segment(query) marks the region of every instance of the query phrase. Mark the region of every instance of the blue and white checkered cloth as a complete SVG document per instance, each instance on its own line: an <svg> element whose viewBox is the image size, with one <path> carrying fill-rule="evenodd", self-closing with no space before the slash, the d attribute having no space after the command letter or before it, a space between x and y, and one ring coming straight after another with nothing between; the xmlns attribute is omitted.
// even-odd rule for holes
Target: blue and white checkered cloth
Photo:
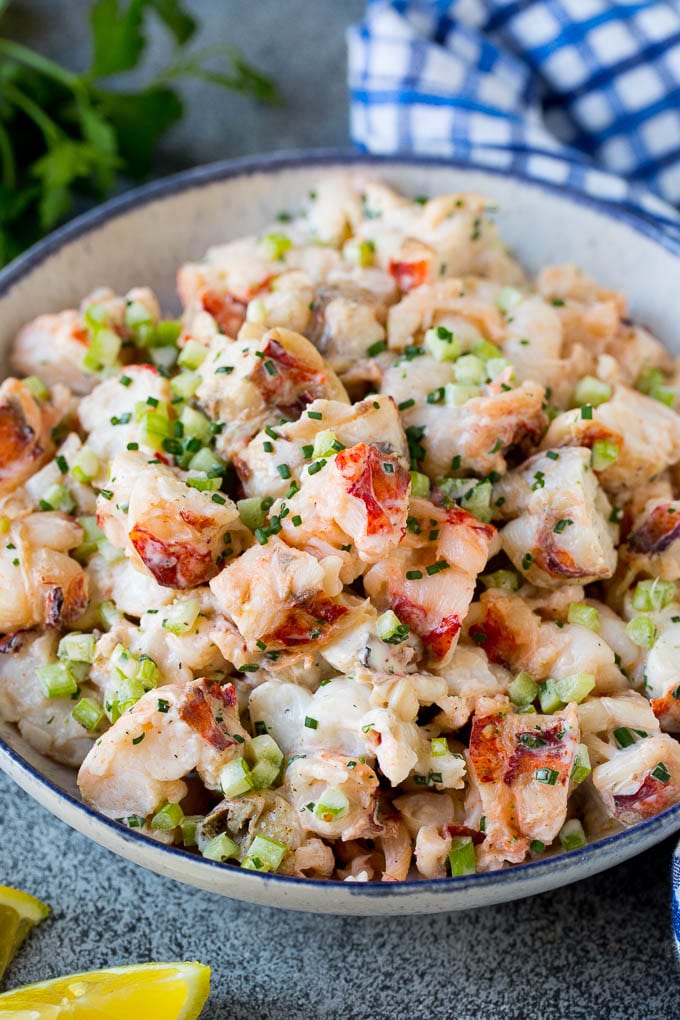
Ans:
<svg viewBox="0 0 680 1020"><path fill-rule="evenodd" d="M368 0L365 19L348 31L352 138L361 149L372 153L437 155L520 172L665 216L671 232L679 229L666 203L680 204L680 0Z"/></svg>

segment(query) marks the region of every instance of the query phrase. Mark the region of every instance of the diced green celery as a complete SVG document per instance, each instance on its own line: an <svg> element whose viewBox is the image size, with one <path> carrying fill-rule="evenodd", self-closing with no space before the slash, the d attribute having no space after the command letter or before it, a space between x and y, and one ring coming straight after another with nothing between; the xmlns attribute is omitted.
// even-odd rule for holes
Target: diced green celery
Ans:
<svg viewBox="0 0 680 1020"><path fill-rule="evenodd" d="M579 407L583 405L588 405L597 406L611 399L612 391L610 384L588 375L582 378L578 383L574 391L572 402L575 407Z"/></svg>
<svg viewBox="0 0 680 1020"><path fill-rule="evenodd" d="M65 513L70 513L74 510L76 505L72 495L62 484L55 483L46 490L39 504L41 509L46 510L53 510Z"/></svg>
<svg viewBox="0 0 680 1020"><path fill-rule="evenodd" d="M511 286L506 286L501 289L496 298L495 303L501 312L507 315L513 308L523 300L523 295L521 291Z"/></svg>
<svg viewBox="0 0 680 1020"><path fill-rule="evenodd" d="M431 738L431 757L441 757L447 755L449 752L448 742L445 737Z"/></svg>
<svg viewBox="0 0 680 1020"><path fill-rule="evenodd" d="M107 563L111 564L119 561L125 558L125 552L112 544L106 537L102 536L97 543L97 549L99 553Z"/></svg>
<svg viewBox="0 0 680 1020"><path fill-rule="evenodd" d="M635 384L635 388L639 391L668 406L673 406L677 394L675 389L665 384L663 373L659 369L647 368L640 375Z"/></svg>
<svg viewBox="0 0 680 1020"><path fill-rule="evenodd" d="M480 338L473 343L469 352L485 363L492 359L496 359L503 356L501 349L492 343L484 339Z"/></svg>
<svg viewBox="0 0 680 1020"><path fill-rule="evenodd" d="M418 471L410 471L411 485L411 496L414 498L424 499L428 498L430 490L430 480L428 476Z"/></svg>
<svg viewBox="0 0 680 1020"><path fill-rule="evenodd" d="M94 634L87 634L79 632L73 632L62 637L59 642L57 655L61 659L89 663L93 663L95 656L95 652L96 640Z"/></svg>
<svg viewBox="0 0 680 1020"><path fill-rule="evenodd" d="M555 682L555 691L560 700L567 704L571 702L581 703L592 691L595 687L595 676L591 674L581 672L560 679Z"/></svg>
<svg viewBox="0 0 680 1020"><path fill-rule="evenodd" d="M78 685L74 676L66 663L56 663L37 667L37 675L47 697L52 698L66 697L77 693Z"/></svg>
<svg viewBox="0 0 680 1020"><path fill-rule="evenodd" d="M160 452L163 450L163 440L171 437L173 430L172 424L167 416L156 411L149 410L144 415L141 422L141 429L140 438L142 443L154 450Z"/></svg>
<svg viewBox="0 0 680 1020"><path fill-rule="evenodd" d="M266 761L276 765L279 768L283 760L283 753L274 739L268 734L260 734L253 738L251 742L250 748L253 755L257 761Z"/></svg>
<svg viewBox="0 0 680 1020"><path fill-rule="evenodd" d="M179 824L181 829L183 845L186 847L193 847L197 845L197 827L199 823L203 821L204 816L198 815L184 815Z"/></svg>
<svg viewBox="0 0 680 1020"><path fill-rule="evenodd" d="M486 480L478 483L474 488L463 495L460 499L460 503L462 507L479 520L483 522L489 522L492 517L492 512L490 506L492 491L492 486L490 481Z"/></svg>
<svg viewBox="0 0 680 1020"><path fill-rule="evenodd" d="M171 346L176 346L182 330L182 323L178 320L161 320L155 327L154 341L157 345L162 347Z"/></svg>
<svg viewBox="0 0 680 1020"><path fill-rule="evenodd" d="M183 400L188 401L195 393L201 381L201 377L198 373L191 371L183 371L170 380L170 388L171 392L174 397L179 397Z"/></svg>
<svg viewBox="0 0 680 1020"><path fill-rule="evenodd" d="M253 840L241 865L245 869L266 872L276 871L280 865L289 848L283 844L263 836L257 835Z"/></svg>
<svg viewBox="0 0 680 1020"><path fill-rule="evenodd" d="M127 301L124 317L124 321L126 328L134 332L141 326L154 326L154 320L153 316L147 307L139 301Z"/></svg>
<svg viewBox="0 0 680 1020"><path fill-rule="evenodd" d="M530 674L522 670L511 682L508 688L508 693L512 702L518 706L526 706L532 703L539 696L539 686Z"/></svg>
<svg viewBox="0 0 680 1020"><path fill-rule="evenodd" d="M486 372L488 380L494 380L509 368L512 369L512 365L508 358L502 357L488 359L486 363ZM510 377L514 379L514 369Z"/></svg>
<svg viewBox="0 0 680 1020"><path fill-rule="evenodd" d="M197 369L203 362L207 356L208 350L205 345L195 340L189 339L180 352L177 361L180 366L193 370Z"/></svg>
<svg viewBox="0 0 680 1020"><path fill-rule="evenodd" d="M135 679L141 682L146 691L157 687L160 674L159 668L153 659L146 655L140 655L137 661L137 669L135 675Z"/></svg>
<svg viewBox="0 0 680 1020"><path fill-rule="evenodd" d="M93 731L97 729L106 716L101 705L95 700L88 697L84 697L79 700L72 711L73 718L85 728L89 731Z"/></svg>
<svg viewBox="0 0 680 1020"><path fill-rule="evenodd" d="M242 523L252 531L262 527L265 523L266 519L266 513L262 506L262 499L259 497L249 497L237 501L237 508Z"/></svg>
<svg viewBox="0 0 680 1020"><path fill-rule="evenodd" d="M236 843L225 833L221 833L204 845L202 852L202 856L210 860L221 862L225 862L231 858L238 858L239 849Z"/></svg>
<svg viewBox="0 0 680 1020"><path fill-rule="evenodd" d="M130 679L136 679L138 668L138 658L126 648L123 644L119 642L115 646L110 656L110 663L118 672L123 677Z"/></svg>
<svg viewBox="0 0 680 1020"><path fill-rule="evenodd" d="M315 459L332 456L338 449L338 440L336 434L332 430L328 429L320 432L315 436L312 455Z"/></svg>
<svg viewBox="0 0 680 1020"><path fill-rule="evenodd" d="M377 618L376 625L376 631L377 635L383 642L391 644L398 644L405 640L409 635L410 629L408 625L402 623L397 616L392 610L387 610Z"/></svg>
<svg viewBox="0 0 680 1020"><path fill-rule="evenodd" d="M49 396L49 390L38 376L29 376L22 380L23 384L28 388L33 396L37 400L46 400Z"/></svg>
<svg viewBox="0 0 680 1020"><path fill-rule="evenodd" d="M123 341L113 330L106 328L101 328L92 336L82 362L83 368L92 373L98 373L113 367L117 363Z"/></svg>
<svg viewBox="0 0 680 1020"><path fill-rule="evenodd" d="M633 643L640 647L649 648L653 646L656 636L656 627L653 621L649 617L643 616L637 616L628 623L625 629L627 635Z"/></svg>
<svg viewBox="0 0 680 1020"><path fill-rule="evenodd" d="M96 477L100 469L100 462L98 456L88 446L83 446L79 451L72 463L70 469L71 475L80 483L86 484Z"/></svg>
<svg viewBox="0 0 680 1020"><path fill-rule="evenodd" d="M349 810L349 801L346 795L338 788L327 788L323 795L316 804L314 810L314 816L320 820L328 823L345 816Z"/></svg>
<svg viewBox="0 0 680 1020"><path fill-rule="evenodd" d="M471 493L478 484L478 479L474 478L454 477L449 477L445 478L438 478L435 483L445 497L458 501L462 499L467 493Z"/></svg>
<svg viewBox="0 0 680 1020"><path fill-rule="evenodd" d="M565 706L557 693L556 682L553 678L549 678L539 685L539 699L542 712L546 714L552 714Z"/></svg>
<svg viewBox="0 0 680 1020"><path fill-rule="evenodd" d="M496 588L511 592L517 591L520 587L521 581L520 577L513 571L509 570L500 570L490 573L481 575L479 579L487 589Z"/></svg>
<svg viewBox="0 0 680 1020"><path fill-rule="evenodd" d="M461 346L457 337L449 330L442 326L429 328L425 333L423 342L426 350L439 362L454 361L461 355Z"/></svg>
<svg viewBox="0 0 680 1020"><path fill-rule="evenodd" d="M185 598L175 602L164 611L163 628L174 634L179 635L188 633L195 624L200 612L200 601L196 598Z"/></svg>
<svg viewBox="0 0 680 1020"><path fill-rule="evenodd" d="M210 419L200 412L188 406L183 408L180 418L185 435L195 437L205 443L209 443L211 436Z"/></svg>
<svg viewBox="0 0 680 1020"><path fill-rule="evenodd" d="M237 797L250 791L254 785L249 766L243 757L238 757L225 764L220 773L220 785L224 796L228 798Z"/></svg>
<svg viewBox="0 0 680 1020"><path fill-rule="evenodd" d="M265 789L271 787L276 781L280 772L280 766L275 765L272 761L258 760L250 771L250 776L252 783L254 789Z"/></svg>
<svg viewBox="0 0 680 1020"><path fill-rule="evenodd" d="M98 304L93 302L84 308L83 317L85 324L89 330L96 332L109 321L109 311L104 305Z"/></svg>
<svg viewBox="0 0 680 1020"><path fill-rule="evenodd" d="M467 385L447 383L444 388L444 398L446 406L461 406L468 402L469 400L479 396L481 391L478 385Z"/></svg>
<svg viewBox="0 0 680 1020"><path fill-rule="evenodd" d="M375 243L369 240L361 240L357 238L352 238L346 242L343 248L343 255L346 260L354 264L363 268L369 267L373 265L375 257Z"/></svg>
<svg viewBox="0 0 680 1020"><path fill-rule="evenodd" d="M222 483L220 477L208 478L203 475L198 477L190 476L185 479L186 485L199 491L215 492L219 490Z"/></svg>
<svg viewBox="0 0 680 1020"><path fill-rule="evenodd" d="M105 703L105 708L112 722L116 722L118 718L134 706L146 692L142 683L134 678L127 678L121 675L117 685L110 692L110 702Z"/></svg>
<svg viewBox="0 0 680 1020"><path fill-rule="evenodd" d="M452 838L451 849L448 855L448 860L452 877L459 877L475 873L476 871L476 860L474 846L471 837L467 836L455 836Z"/></svg>
<svg viewBox="0 0 680 1020"><path fill-rule="evenodd" d="M660 577L652 580L643 580L636 585L632 597L632 604L635 609L641 612L656 612L662 610L674 600L676 593L676 587L675 582L662 580Z"/></svg>
<svg viewBox="0 0 680 1020"><path fill-rule="evenodd" d="M467 354L458 358L454 366L454 372L457 383L467 386L479 386L486 380L486 371L485 362L479 357L474 354Z"/></svg>
<svg viewBox="0 0 680 1020"><path fill-rule="evenodd" d="M215 477L223 474L226 468L225 462L218 457L207 447L202 447L191 459L188 466L190 470L203 472L209 477Z"/></svg>
<svg viewBox="0 0 680 1020"><path fill-rule="evenodd" d="M153 346L150 352L151 360L153 364L162 369L169 370L174 366L177 359L177 348L169 345L160 347Z"/></svg>
<svg viewBox="0 0 680 1020"><path fill-rule="evenodd" d="M97 611L102 624L105 629L109 630L118 623L124 619L123 615L111 600L106 600L97 606Z"/></svg>
<svg viewBox="0 0 680 1020"><path fill-rule="evenodd" d="M292 246L292 241L288 236L281 232L271 232L263 236L260 240L259 245L262 255L266 258L272 261L282 261L286 253Z"/></svg>
<svg viewBox="0 0 680 1020"><path fill-rule="evenodd" d="M581 822L577 819L569 819L562 827L558 833L558 837L565 851L569 851L580 848L586 845L587 840Z"/></svg>
<svg viewBox="0 0 680 1020"><path fill-rule="evenodd" d="M583 603L573 603L569 606L568 613L568 623L575 624L585 627L597 633L600 628L600 616L598 610L595 608Z"/></svg>
<svg viewBox="0 0 680 1020"><path fill-rule="evenodd" d="M619 446L614 442L606 440L596 440L593 444L591 455L591 464L594 471L604 471L619 458Z"/></svg>
<svg viewBox="0 0 680 1020"><path fill-rule="evenodd" d="M181 806L177 803L167 802L155 813L150 822L150 828L162 831L171 831L181 824L184 814Z"/></svg>
<svg viewBox="0 0 680 1020"><path fill-rule="evenodd" d="M578 743L576 751L570 777L571 782L575 785L580 785L590 774L592 770L587 746L582 743Z"/></svg>

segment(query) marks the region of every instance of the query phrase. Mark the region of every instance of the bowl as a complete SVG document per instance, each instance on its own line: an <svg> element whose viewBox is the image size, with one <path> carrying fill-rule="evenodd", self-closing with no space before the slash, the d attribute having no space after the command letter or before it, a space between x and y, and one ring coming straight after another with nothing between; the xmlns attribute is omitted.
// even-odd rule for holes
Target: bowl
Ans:
<svg viewBox="0 0 680 1020"><path fill-rule="evenodd" d="M501 234L532 273L548 262L574 261L608 287L621 287L628 294L633 315L680 352L680 289L677 285L679 242L655 220L558 186L473 165L421 158L371 158L359 155L319 152L277 155L215 164L176 175L126 194L73 221L31 249L0 274L0 351L5 353L18 327L34 315L74 305L95 286L105 284L122 293L136 283L152 286L167 311L178 306L174 290L175 269L182 261L200 257L209 245L258 229L282 210L294 208L323 175L355 169L374 174L412 195L468 190L483 193L499 205L498 220ZM680 803L655 817L575 851L497 871L457 878L379 884L312 881L239 870L200 858L180 848L163 846L100 815L79 801L74 772L54 763L30 747L11 724L0 723L0 766L26 792L63 821L119 855L164 876L226 896L263 905L324 913L381 915L427 913L473 908L536 894L593 875L636 855L680 828Z"/></svg>

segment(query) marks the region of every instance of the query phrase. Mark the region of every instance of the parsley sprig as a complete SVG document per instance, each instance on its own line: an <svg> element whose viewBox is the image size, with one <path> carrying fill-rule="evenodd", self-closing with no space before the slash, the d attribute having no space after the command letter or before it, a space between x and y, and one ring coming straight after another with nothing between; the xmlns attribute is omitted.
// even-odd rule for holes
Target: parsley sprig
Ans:
<svg viewBox="0 0 680 1020"><path fill-rule="evenodd" d="M188 46L199 26L180 0L96 0L89 9L92 49L89 69L77 73L25 46L0 35L0 265L5 263L68 216L77 200L106 197L121 177L138 181L148 173L157 142L183 115L183 105L175 86L181 78L194 77L265 102L278 102L278 91L271 80L247 63L236 48L226 42L193 51ZM121 91L113 79L143 65L148 33L148 19L158 17L177 44L171 64L141 89ZM10 1L0 0L0 17Z"/></svg>

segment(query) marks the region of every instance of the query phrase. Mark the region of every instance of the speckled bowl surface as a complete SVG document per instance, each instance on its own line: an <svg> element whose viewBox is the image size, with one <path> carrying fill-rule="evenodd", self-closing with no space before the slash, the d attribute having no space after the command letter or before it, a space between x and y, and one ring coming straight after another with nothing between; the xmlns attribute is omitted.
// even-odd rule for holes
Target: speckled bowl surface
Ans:
<svg viewBox="0 0 680 1020"><path fill-rule="evenodd" d="M75 305L90 289L105 284L122 293L132 285L151 285L168 313L178 306L173 285L178 264L201 255L209 245L259 229L283 209L295 209L321 176L341 170L379 176L412 195L468 190L480 192L499 205L499 231L531 273L550 262L574 261L606 286L622 288L628 293L632 316L652 328L673 349L680 352L680 287L678 283L680 245L655 222L557 187L470 166L425 159L378 159L329 153L279 155L212 165L163 180L109 202L51 235L0 274L0 350L6 352L19 325L37 314ZM571 852L496 872L442 880L380 884L307 881L240 870L203 859L178 848L168 848L97 814L80 802L73 772L53 763L27 745L12 725L0 722L0 766L30 795L67 823L114 852L160 874L223 895L270 906L339 914L412 914L472 908L539 893L602 871L632 857L680 828L680 804L630 829ZM675 858L674 930L680 929L680 859Z"/></svg>

